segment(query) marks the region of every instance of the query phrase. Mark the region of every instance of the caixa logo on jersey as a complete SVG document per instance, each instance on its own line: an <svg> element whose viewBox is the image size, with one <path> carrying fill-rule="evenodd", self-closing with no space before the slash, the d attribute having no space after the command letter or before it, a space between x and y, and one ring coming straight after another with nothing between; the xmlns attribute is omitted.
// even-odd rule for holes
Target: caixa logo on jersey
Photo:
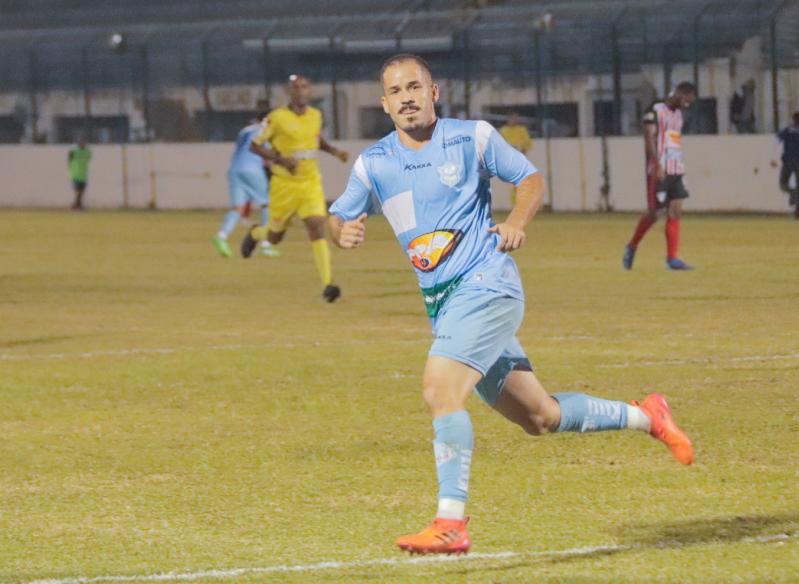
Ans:
<svg viewBox="0 0 799 584"><path fill-rule="evenodd" d="M429 272L434 270L451 256L462 238L463 232L459 230L439 230L418 236L410 242L406 251L413 266L423 272Z"/></svg>

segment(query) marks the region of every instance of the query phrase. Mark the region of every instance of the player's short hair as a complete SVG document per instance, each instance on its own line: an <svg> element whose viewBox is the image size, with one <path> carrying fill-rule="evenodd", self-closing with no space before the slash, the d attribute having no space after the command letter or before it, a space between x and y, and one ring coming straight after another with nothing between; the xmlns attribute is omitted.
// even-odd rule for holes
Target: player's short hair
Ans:
<svg viewBox="0 0 799 584"><path fill-rule="evenodd" d="M378 79L382 84L384 74L388 67L408 61L413 61L419 65L430 77L432 80L432 72L430 67L426 60L417 55L409 53L399 53L390 57L384 61L379 72Z"/></svg>
<svg viewBox="0 0 799 584"><path fill-rule="evenodd" d="M678 84L675 88L675 93L691 94L696 95L697 91L696 87L692 82L685 81Z"/></svg>
<svg viewBox="0 0 799 584"><path fill-rule="evenodd" d="M799 111L797 111L793 113L793 120L795 124L799 124Z"/></svg>

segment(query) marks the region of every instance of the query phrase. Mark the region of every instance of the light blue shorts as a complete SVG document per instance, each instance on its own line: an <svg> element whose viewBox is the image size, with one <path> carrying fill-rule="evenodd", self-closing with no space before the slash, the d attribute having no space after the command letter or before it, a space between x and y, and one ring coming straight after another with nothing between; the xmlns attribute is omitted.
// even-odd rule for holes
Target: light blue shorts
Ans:
<svg viewBox="0 0 799 584"><path fill-rule="evenodd" d="M475 388L479 396L492 407L496 403L509 373L516 369L532 371L532 366L515 335L523 319L525 302L493 291L482 289L458 288L448 300L432 324L435 339L428 354L446 357L468 365L481 373L483 377Z"/></svg>
<svg viewBox="0 0 799 584"><path fill-rule="evenodd" d="M257 205L263 206L267 205L269 200L268 193L269 186L265 173L262 168L248 169L238 169L232 168L227 173L230 200L233 207L241 207L249 201Z"/></svg>

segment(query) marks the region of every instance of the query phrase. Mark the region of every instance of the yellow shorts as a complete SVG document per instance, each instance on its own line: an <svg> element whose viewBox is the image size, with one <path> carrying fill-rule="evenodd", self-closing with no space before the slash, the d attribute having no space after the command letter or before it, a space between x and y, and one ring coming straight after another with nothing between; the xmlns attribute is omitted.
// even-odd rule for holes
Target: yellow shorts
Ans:
<svg viewBox="0 0 799 584"><path fill-rule="evenodd" d="M280 232L284 231L289 220L296 214L301 220L314 216L327 217L327 206L325 200L320 176L312 177L308 179L288 178L276 175L271 178L269 194L270 198L269 209L269 231Z"/></svg>

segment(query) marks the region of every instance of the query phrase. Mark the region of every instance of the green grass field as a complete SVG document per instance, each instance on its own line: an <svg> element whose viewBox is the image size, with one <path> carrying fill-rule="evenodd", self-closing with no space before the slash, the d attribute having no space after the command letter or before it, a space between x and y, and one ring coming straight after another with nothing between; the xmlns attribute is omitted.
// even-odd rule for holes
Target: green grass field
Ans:
<svg viewBox="0 0 799 584"><path fill-rule="evenodd" d="M469 505L474 554L455 561L410 562L392 546L395 536L422 528L433 516L436 490L429 418L420 395L420 373L431 338L412 270L383 219L370 221L366 248L353 252L334 251L334 268L345 295L334 305L323 304L309 248L296 225L278 259L220 259L208 241L222 215L215 213L2 212L0 223L0 582L24 582L48 578L61 583L187 571L195 581L360 582L797 582L799 570L799 223L776 217L688 217L683 224L683 256L700 268L692 273L671 273L664 270L662 223L644 240L634 272L622 271L619 254L634 225L633 216L541 216L530 226L528 245L517 254L527 292L527 315L519 335L549 391L584 391L628 401L656 389L668 396L678 419L694 440L698 458L691 468L680 467L661 444L637 432L529 437L472 397L469 404L477 434Z"/></svg>

